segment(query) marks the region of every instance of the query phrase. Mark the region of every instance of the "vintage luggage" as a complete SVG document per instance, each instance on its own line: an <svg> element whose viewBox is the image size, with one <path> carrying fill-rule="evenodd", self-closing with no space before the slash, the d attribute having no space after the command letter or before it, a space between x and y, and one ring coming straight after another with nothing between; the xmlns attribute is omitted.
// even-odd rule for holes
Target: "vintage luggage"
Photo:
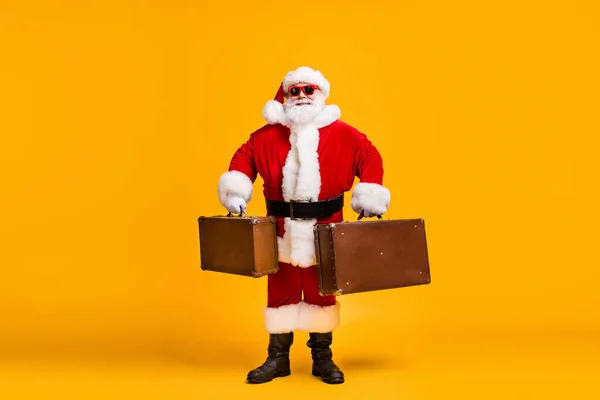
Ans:
<svg viewBox="0 0 600 400"><path fill-rule="evenodd" d="M244 215L234 216L229 214L225 216L218 216L208 217L202 216L198 218L200 245L201 266L202 270L252 277L256 278L266 275L276 273L278 269L278 251L275 218L269 217L248 216Z"/></svg>
<svg viewBox="0 0 600 400"><path fill-rule="evenodd" d="M320 290L322 295L339 295L398 288L427 284L431 282L424 219L380 220L356 221L327 224L319 224L315 226L315 239Z"/></svg>

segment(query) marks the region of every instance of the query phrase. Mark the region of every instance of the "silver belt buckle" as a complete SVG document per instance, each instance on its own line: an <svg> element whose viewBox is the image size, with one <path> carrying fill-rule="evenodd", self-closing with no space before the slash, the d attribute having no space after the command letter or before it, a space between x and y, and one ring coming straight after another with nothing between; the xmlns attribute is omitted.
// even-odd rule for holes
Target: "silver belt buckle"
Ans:
<svg viewBox="0 0 600 400"><path fill-rule="evenodd" d="M309 203L313 201L309 200L290 200L290 219L295 220L302 220L311 219L309 218L299 218L295 217L294 212L294 204L297 203Z"/></svg>

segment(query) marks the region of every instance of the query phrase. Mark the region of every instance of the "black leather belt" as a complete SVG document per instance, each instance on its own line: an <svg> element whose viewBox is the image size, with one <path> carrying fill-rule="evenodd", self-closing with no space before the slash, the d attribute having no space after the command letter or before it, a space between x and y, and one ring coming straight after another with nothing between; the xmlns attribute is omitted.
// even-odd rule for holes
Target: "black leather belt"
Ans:
<svg viewBox="0 0 600 400"><path fill-rule="evenodd" d="M280 217L289 217L293 219L321 219L326 218L341 210L344 205L344 193L335 198L315 202L301 201L293 201L289 202L266 199L266 210L269 215Z"/></svg>

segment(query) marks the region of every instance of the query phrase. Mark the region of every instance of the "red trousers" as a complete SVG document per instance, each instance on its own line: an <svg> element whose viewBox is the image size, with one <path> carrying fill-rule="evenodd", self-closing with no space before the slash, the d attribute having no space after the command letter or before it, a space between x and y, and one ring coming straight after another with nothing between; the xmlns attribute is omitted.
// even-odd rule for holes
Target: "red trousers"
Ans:
<svg viewBox="0 0 600 400"><path fill-rule="evenodd" d="M297 330L301 330L309 332L330 332L338 326L340 306L335 295L322 296L319 292L318 272L315 266L304 268L285 263L280 263L278 273L268 275L268 290L267 307L265 311L265 320L267 331L271 333L285 333Z"/></svg>
<svg viewBox="0 0 600 400"><path fill-rule="evenodd" d="M268 275L268 307L275 308L292 304L297 304L303 300L307 303L322 306L330 306L336 303L335 295L321 296L319 292L319 278L316 266L312 266L307 268L296 267L286 263L279 263L280 270L275 274Z"/></svg>

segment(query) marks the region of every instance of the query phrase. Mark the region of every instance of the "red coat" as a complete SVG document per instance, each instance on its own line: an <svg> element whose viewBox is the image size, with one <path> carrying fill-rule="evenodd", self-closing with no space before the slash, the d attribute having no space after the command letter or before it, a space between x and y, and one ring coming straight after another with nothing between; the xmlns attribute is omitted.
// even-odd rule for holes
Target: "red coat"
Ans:
<svg viewBox="0 0 600 400"><path fill-rule="evenodd" d="M312 124L287 127L279 105L269 102L263 114L269 123L252 133L249 138L233 155L228 172L222 175L219 184L220 199L223 205L228 195L242 196L247 203L252 197L252 185L259 174L264 181L263 192L265 197L273 200L308 199L315 201L329 199L351 190L356 176L361 180L354 190L351 206L357 212L364 210L373 214L383 214L389 205L389 192L383 185L383 163L379 152L366 135L348 124L339 120L339 107L327 106ZM343 210L328 218L316 220L293 220L276 217L280 261L303 267L315 265L313 229L315 223L343 222ZM268 107L275 108L276 113L269 113Z"/></svg>

